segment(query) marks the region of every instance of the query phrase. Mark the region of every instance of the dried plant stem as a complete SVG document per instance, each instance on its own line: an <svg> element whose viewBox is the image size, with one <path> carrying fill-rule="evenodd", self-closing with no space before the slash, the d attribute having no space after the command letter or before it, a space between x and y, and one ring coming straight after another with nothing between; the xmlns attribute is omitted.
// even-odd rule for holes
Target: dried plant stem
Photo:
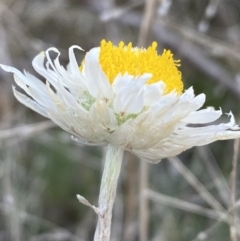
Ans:
<svg viewBox="0 0 240 241"><path fill-rule="evenodd" d="M203 199L220 215L220 218L226 218L226 216L225 216L227 213L225 209L223 207L208 191L197 179L187 167L176 157L171 157L173 158L168 158L171 162L171 163L184 177L198 192Z"/></svg>
<svg viewBox="0 0 240 241"><path fill-rule="evenodd" d="M145 0L145 6L144 13L141 24L139 36L138 42L138 46L145 46L147 38L150 28L152 20L153 20L155 9L156 0Z"/></svg>
<svg viewBox="0 0 240 241"><path fill-rule="evenodd" d="M139 172L138 168L135 167L139 165L139 160L136 156L131 153L127 152L125 155L126 159L126 163L125 170L126 171L128 175L126 175L125 180L125 213L126 213L124 221L124 227L123 231L124 231L122 240L127 241L131 241L136 239L137 231L136 219L137 211L137 207L136 203L138 203L138 197L139 191L136 187L138 186L139 182Z"/></svg>
<svg viewBox="0 0 240 241"><path fill-rule="evenodd" d="M158 193L150 189L149 189L145 191L145 192L148 199L162 204L165 205L169 206L193 213L194 213L210 218L218 220L222 220L218 217L221 216L225 216L225 213L223 213L219 214L219 213L211 209L203 207L199 205L189 202L176 198L165 195L161 193ZM228 222L227 218L223 220Z"/></svg>
<svg viewBox="0 0 240 241"><path fill-rule="evenodd" d="M109 144L107 150L106 158L102 177L99 198L99 207L98 220L97 227L95 232L94 241L109 241L110 239L111 226L112 212L113 205L115 197L119 174L120 174L121 167L123 155L123 149L115 147Z"/></svg>
<svg viewBox="0 0 240 241"><path fill-rule="evenodd" d="M237 167L237 161L239 145L239 139L235 139L234 142L234 153L232 163L231 182L231 215L231 223L230 227L231 241L236 241L238 240L237 236L236 213L236 185Z"/></svg>
<svg viewBox="0 0 240 241"><path fill-rule="evenodd" d="M212 177L213 182L216 187L218 191L219 195L226 206L229 206L230 204L229 195L230 197L230 190L229 186L220 169L209 147L207 146L200 146L202 147L197 147L198 153L205 163L208 172L209 172L211 179Z"/></svg>
<svg viewBox="0 0 240 241"><path fill-rule="evenodd" d="M145 194L145 193L148 188L148 164L145 160L141 160L140 169L140 222L140 229L139 236L140 234L139 240L142 241L147 241L148 239L148 215L149 217L148 208L148 198Z"/></svg>

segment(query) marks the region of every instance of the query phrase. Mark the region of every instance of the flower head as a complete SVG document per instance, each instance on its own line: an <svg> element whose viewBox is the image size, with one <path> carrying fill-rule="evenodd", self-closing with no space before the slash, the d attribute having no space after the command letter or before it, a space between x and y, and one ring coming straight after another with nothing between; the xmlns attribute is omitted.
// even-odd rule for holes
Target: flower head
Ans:
<svg viewBox="0 0 240 241"><path fill-rule="evenodd" d="M181 77L181 73L178 69L179 61L174 60L171 52L165 49L160 56L156 50L157 45L155 41L148 49L133 48L131 43L126 45L122 42L117 46L103 40L100 47L94 48L87 52L81 66L77 63L74 53L74 49L83 50L76 45L69 48L69 66L65 69L59 62L60 52L55 48L49 48L45 53L41 53L35 57L32 63L35 70L46 79L45 83L27 72L22 73L13 67L1 65L4 70L13 73L17 85L25 91L27 95L21 93L13 87L14 94L20 102L39 113L49 118L62 128L78 138L79 142L95 145L110 144L123 148L155 163L163 158L177 155L189 148L207 144L217 140L231 139L240 137L239 127L235 123L233 115L229 113L230 121L219 125L207 124L216 120L222 115L222 111L211 108L199 110L205 102L205 94L195 96L192 87L184 91ZM50 58L50 52L55 52L58 56L54 59Z"/></svg>

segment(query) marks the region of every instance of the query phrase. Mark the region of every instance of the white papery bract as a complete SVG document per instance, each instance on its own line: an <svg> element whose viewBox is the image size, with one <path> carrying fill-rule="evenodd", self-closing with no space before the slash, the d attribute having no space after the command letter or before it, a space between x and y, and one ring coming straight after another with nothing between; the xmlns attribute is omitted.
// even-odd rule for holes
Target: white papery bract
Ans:
<svg viewBox="0 0 240 241"><path fill-rule="evenodd" d="M153 73L149 72L133 75L130 71L120 72L111 79L102 66L99 55L100 55L101 47L91 49L86 55L80 69L74 54L74 49L83 50L77 46L72 46L69 50L69 66L65 69L59 62L60 52L55 48L51 48L35 57L32 63L35 70L46 79L45 83L27 72L22 73L14 67L0 65L5 71L12 72L16 83L26 94L20 92L13 87L15 97L23 104L42 115L50 119L63 129L70 133L82 143L92 145L104 145L109 143L115 146L122 148L150 161L156 163L162 158L174 156L194 146L201 146L219 140L231 139L240 137L240 132L231 113L229 122L221 124L208 124L215 121L222 115L222 111L211 108L201 109L205 101L205 93L195 96L192 86L183 92L173 89L167 90L169 85L164 78L149 84L149 79L153 77ZM55 59L50 59L50 51L58 54ZM128 51L138 52L137 48Z"/></svg>

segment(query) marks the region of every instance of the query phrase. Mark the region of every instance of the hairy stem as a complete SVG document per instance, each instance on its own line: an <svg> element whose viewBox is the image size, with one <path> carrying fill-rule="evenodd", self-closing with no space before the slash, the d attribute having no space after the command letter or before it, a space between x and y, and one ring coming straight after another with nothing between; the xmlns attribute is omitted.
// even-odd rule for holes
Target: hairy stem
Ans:
<svg viewBox="0 0 240 241"><path fill-rule="evenodd" d="M94 237L94 241L109 241L110 237L111 228L112 210L115 197L116 193L117 184L122 162L123 154L123 149L118 148L113 146L109 144L108 146L104 168L101 183L99 198L99 210L97 227L95 233Z"/></svg>

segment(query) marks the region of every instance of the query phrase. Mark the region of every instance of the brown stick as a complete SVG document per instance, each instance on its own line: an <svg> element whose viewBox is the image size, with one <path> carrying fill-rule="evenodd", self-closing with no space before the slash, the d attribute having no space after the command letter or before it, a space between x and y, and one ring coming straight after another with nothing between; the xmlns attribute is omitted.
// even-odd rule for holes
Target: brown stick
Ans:
<svg viewBox="0 0 240 241"><path fill-rule="evenodd" d="M148 199L146 195L145 194L146 189L147 191L148 185L148 164L145 160L141 160L140 167L140 222L139 227L140 225L139 236L140 234L139 240L142 241L148 241L148 219L149 215L148 208Z"/></svg>
<svg viewBox="0 0 240 241"><path fill-rule="evenodd" d="M155 8L156 0L146 0L145 3L145 5L143 17L141 22L140 33L139 32L138 46L141 47L146 45L147 37L149 33L150 28L153 18L155 10Z"/></svg>
<svg viewBox="0 0 240 241"><path fill-rule="evenodd" d="M239 139L235 139L234 142L234 151L232 163L231 182L231 209L230 207L231 213L231 220L230 227L231 241L238 241L237 234L237 230L236 215L236 211L235 207L236 203L236 185L237 167L237 163L239 144Z"/></svg>

